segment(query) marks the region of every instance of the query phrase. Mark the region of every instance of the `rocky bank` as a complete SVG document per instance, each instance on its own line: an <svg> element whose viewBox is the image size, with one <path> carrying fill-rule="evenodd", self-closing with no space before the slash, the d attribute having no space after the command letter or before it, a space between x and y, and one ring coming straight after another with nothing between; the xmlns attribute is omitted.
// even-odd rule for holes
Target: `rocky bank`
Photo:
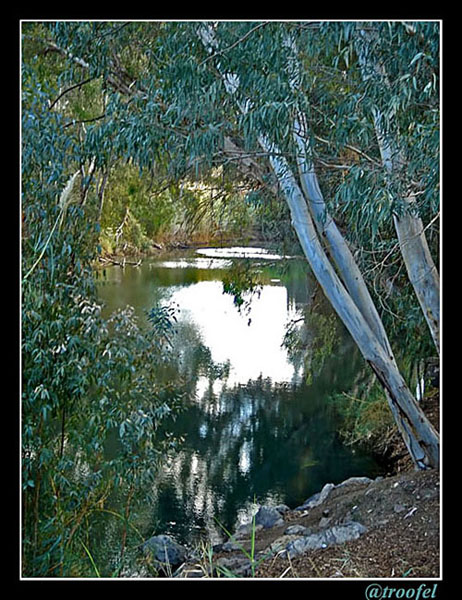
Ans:
<svg viewBox="0 0 462 600"><path fill-rule="evenodd" d="M435 471L411 472L373 480L362 477L352 478L338 485L326 484L321 491L293 510L284 505L260 507L253 522L238 528L226 542L209 548L208 552L186 549L166 536L156 536L145 543L144 551L157 566L161 575L185 578L194 577L263 577L267 578L360 577L439 577L440 522L439 503L440 494L439 473Z"/></svg>
<svg viewBox="0 0 462 600"><path fill-rule="evenodd" d="M201 549L186 549L167 536L155 536L144 543L144 553L162 576L185 578L199 577L322 578L379 578L400 577L431 578L440 576L440 472L435 470L415 471L402 448L400 439L396 438L393 450L395 474L373 480L366 477L353 477L339 484L326 483L324 487L298 507L276 506L260 506L252 522L241 526L219 545L212 546L206 543ZM428 411L434 424L438 422L438 398L434 396Z"/></svg>

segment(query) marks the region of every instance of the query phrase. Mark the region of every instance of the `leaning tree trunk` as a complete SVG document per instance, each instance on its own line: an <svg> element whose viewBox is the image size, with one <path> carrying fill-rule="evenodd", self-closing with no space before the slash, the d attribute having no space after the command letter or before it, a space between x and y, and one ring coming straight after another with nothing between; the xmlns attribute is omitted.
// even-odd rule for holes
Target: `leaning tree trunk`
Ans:
<svg viewBox="0 0 462 600"><path fill-rule="evenodd" d="M440 290L439 275L431 255L425 235L423 224L415 209L415 196L409 194L404 200L405 207L401 214L393 214L393 220L402 256L409 278L430 331L436 350L440 354ZM404 172L405 160L399 146L397 135L385 130L383 115L377 106L373 115L375 129L383 165L389 178L398 177ZM375 79L378 85L389 87L388 79L384 68L372 54L373 43L376 38L376 32L367 31L358 25L358 38L356 46L361 73L364 83Z"/></svg>
<svg viewBox="0 0 462 600"><path fill-rule="evenodd" d="M415 401L397 367L392 354L390 355L388 342L378 338L330 263L319 240L318 235L304 196L290 167L277 148L266 135L260 134L258 140L261 147L268 154L270 163L290 209L293 225L304 253L316 278L333 307L349 331L365 359L374 371L387 394L392 411L404 440L416 467L420 468L433 467L437 468L439 464L439 436ZM197 32L208 52L219 49L212 26L202 25ZM235 95L239 88L239 79L237 75L228 73L221 73L220 64L217 65L229 95ZM344 263L344 277L349 278L356 266L351 253ZM234 96L240 109L244 114L253 105L249 99L240 100Z"/></svg>
<svg viewBox="0 0 462 600"><path fill-rule="evenodd" d="M386 351L337 275L336 271L329 261L322 247L302 192L299 187L285 160L281 157L277 157L277 151L264 136L259 136L260 145L270 154L270 161L286 198L292 215L292 222L304 253L316 278L333 307L349 331L365 359L374 371L386 392L389 404L402 436L417 468L433 467L437 468L439 464L439 436L415 400L399 371L393 356Z"/></svg>
<svg viewBox="0 0 462 600"><path fill-rule="evenodd" d="M398 370L388 338L379 315L371 297L361 272L346 241L328 211L317 178L311 153L306 115L298 110L294 121L293 134L297 149L297 163L301 187L308 205L309 211L314 221L320 238L327 242L330 254L335 262L337 270L353 301L376 337L388 357L393 364L394 369ZM388 389L384 386L386 397L398 428L415 463L419 468L421 452L416 439L406 420L398 409ZM297 56L296 45L292 37L288 35L285 40L285 44L290 50L288 67L290 76L289 82L293 90L300 89L301 83L301 76Z"/></svg>
<svg viewBox="0 0 462 600"><path fill-rule="evenodd" d="M405 200L409 205L409 210L399 216L394 215L394 221L400 247L409 278L412 285L431 333L434 344L439 355L440 352L440 316L439 275L430 253L424 231L422 220L410 212L414 200L412 196Z"/></svg>
<svg viewBox="0 0 462 600"><path fill-rule="evenodd" d="M328 212L317 178L312 161L308 162L308 147L306 143L306 129L300 125L304 120L304 115L299 115L294 128L294 135L298 148L298 165L302 189L308 204L309 210L317 228L318 235L327 240L329 251L335 263L340 276L354 303L371 329L394 368L398 369L387 335L359 268L345 239L338 229L334 221ZM387 400L399 430L416 465L420 467L421 453L418 448L418 443L409 426L393 399L386 385L384 387ZM371 362L372 366L380 380L380 376Z"/></svg>

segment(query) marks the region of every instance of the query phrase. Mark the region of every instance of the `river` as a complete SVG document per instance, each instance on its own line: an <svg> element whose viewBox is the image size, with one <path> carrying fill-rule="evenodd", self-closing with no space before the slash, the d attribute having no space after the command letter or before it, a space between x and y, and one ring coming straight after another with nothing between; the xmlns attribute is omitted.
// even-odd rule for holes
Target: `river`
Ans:
<svg viewBox="0 0 462 600"><path fill-rule="evenodd" d="M298 505L328 482L337 483L351 476L380 474L380 468L371 456L344 445L338 433L340 419L328 397L335 393L348 392L364 365L350 337L340 324L336 322L336 344L315 373L307 380L302 359L289 353L282 344L289 321L301 326L303 312L312 300L316 288L303 260L288 260L259 248L210 248L146 260L138 267L108 267L98 274L98 292L106 314L128 304L134 307L141 320L154 304L161 302L177 305L177 331L173 342L178 350L183 372L188 370L192 388L190 403L170 426L185 439L177 455L165 462L155 486L149 490L149 498L142 521L145 535L168 533L183 543L192 543L204 532L215 542L222 538L221 524L228 528L248 520L255 503ZM232 295L223 293L223 281L235 262L244 261L260 274L262 284L239 311ZM317 302L324 316L332 314L324 302ZM322 347L323 340L309 339L312 347Z"/></svg>

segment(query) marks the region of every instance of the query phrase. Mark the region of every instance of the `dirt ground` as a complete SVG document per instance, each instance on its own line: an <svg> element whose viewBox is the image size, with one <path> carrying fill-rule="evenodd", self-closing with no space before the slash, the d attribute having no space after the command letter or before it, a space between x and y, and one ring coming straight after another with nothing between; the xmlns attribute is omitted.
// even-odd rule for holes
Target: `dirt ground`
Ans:
<svg viewBox="0 0 462 600"><path fill-rule="evenodd" d="M393 442L391 467L394 473L368 484L361 483L335 488L322 504L308 511L290 510L283 515L284 525L256 531L255 555L259 560L253 576L263 578L386 578L392 577L429 578L440 577L440 472L435 470L415 471L398 436ZM315 550L290 558L285 551L269 556L268 547L283 534L289 525L299 524L309 528L313 534L324 528L342 524L353 520L361 523L368 529L358 539L323 549ZM426 413L437 428L439 421L439 398L435 393L431 398L424 400ZM214 554L214 561L224 558L239 561L245 558L241 550ZM239 541L246 550L250 552L250 542Z"/></svg>
<svg viewBox="0 0 462 600"><path fill-rule="evenodd" d="M335 489L323 504L311 510L303 517L297 516L295 511L286 514L285 519L291 525L297 523L316 531L324 514L328 514L329 526L342 523L352 519L365 525L368 531L356 540L314 551L289 559L284 554L264 560L256 572L256 577L294 577L298 578L331 577L438 577L440 573L440 542L439 473L434 471L418 472L407 472L366 485L348 486L346 490ZM280 527L257 532L257 550L264 550L288 528L286 524Z"/></svg>

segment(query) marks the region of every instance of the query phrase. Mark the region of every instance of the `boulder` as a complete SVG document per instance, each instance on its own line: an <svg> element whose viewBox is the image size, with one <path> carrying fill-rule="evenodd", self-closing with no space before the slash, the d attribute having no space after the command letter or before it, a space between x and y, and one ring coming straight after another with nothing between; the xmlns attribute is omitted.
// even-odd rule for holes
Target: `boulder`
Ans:
<svg viewBox="0 0 462 600"><path fill-rule="evenodd" d="M263 505L265 506L261 506L255 516L255 525L261 525L265 528L269 528L277 526L284 524L284 520L282 519L281 514L277 508Z"/></svg>
<svg viewBox="0 0 462 600"><path fill-rule="evenodd" d="M301 511L308 510L323 503L326 499L330 493L336 486L332 483L328 483L324 485L321 491L313 495L309 498L300 506L294 510Z"/></svg>
<svg viewBox="0 0 462 600"><path fill-rule="evenodd" d="M291 511L290 507L284 504L280 504L274 507L281 515Z"/></svg>
<svg viewBox="0 0 462 600"><path fill-rule="evenodd" d="M347 524L334 526L319 533L313 534L299 538L290 542L286 547L289 557L292 558L309 550L314 550L328 547L335 544L341 544L354 539L358 539L362 534L366 532L366 528L360 522L351 522Z"/></svg>
<svg viewBox="0 0 462 600"><path fill-rule="evenodd" d="M288 526L284 532L284 535L291 535L306 536L310 534L311 532L309 528L304 526L300 524L294 524L296 525L292 525Z"/></svg>
<svg viewBox="0 0 462 600"><path fill-rule="evenodd" d="M253 530L257 532L264 528L261 524L255 524L255 527L251 521L250 523L240 525L232 537L233 540L251 540Z"/></svg>
<svg viewBox="0 0 462 600"><path fill-rule="evenodd" d="M332 520L332 517L325 517L323 516L320 520L318 526L321 529L328 527Z"/></svg>
<svg viewBox="0 0 462 600"><path fill-rule="evenodd" d="M373 480L367 477L363 476L361 477L351 477L337 485L337 488L345 486L354 485L364 485L362 484L368 485L373 482Z"/></svg>
<svg viewBox="0 0 462 600"><path fill-rule="evenodd" d="M167 535L158 535L150 538L143 544L142 548L145 554L147 554L151 556L156 567L174 568L183 563L187 555L187 549L175 541L174 539Z"/></svg>
<svg viewBox="0 0 462 600"><path fill-rule="evenodd" d="M301 539L299 535L293 534L285 534L272 541L270 545L266 549L266 553L276 554L285 550L286 550L289 544L297 540Z"/></svg>

